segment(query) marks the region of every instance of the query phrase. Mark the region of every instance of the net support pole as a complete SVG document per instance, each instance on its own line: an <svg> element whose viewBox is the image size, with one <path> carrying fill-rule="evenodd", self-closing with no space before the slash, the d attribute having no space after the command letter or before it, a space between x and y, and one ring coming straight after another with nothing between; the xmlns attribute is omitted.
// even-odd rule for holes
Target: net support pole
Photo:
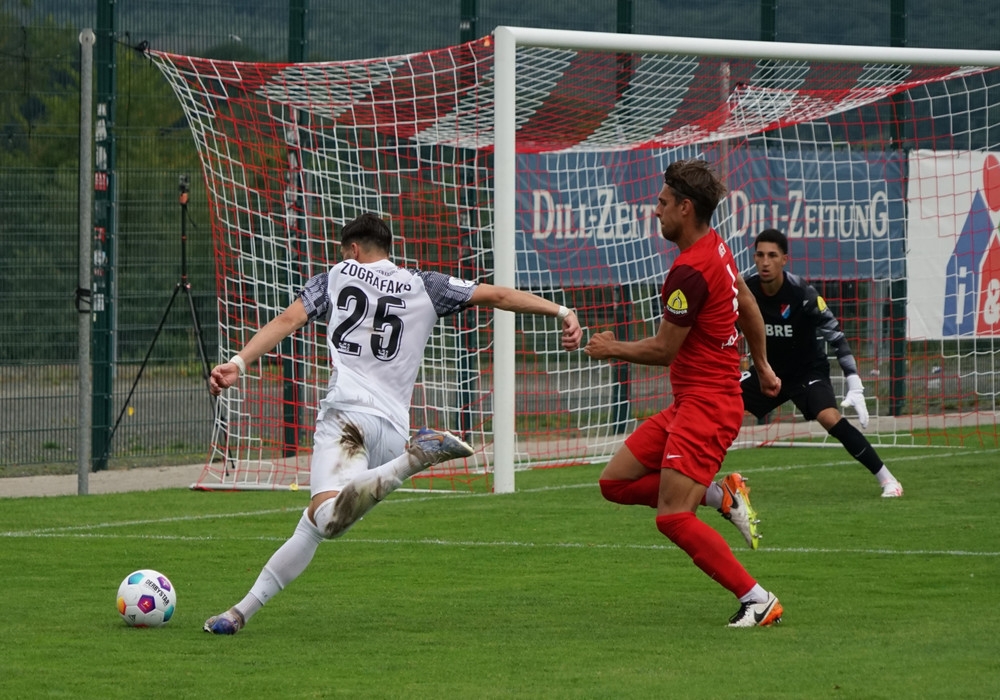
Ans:
<svg viewBox="0 0 1000 700"><path fill-rule="evenodd" d="M504 27L498 27L494 36L496 42L494 58L495 72L495 118L494 191L495 218L494 225L494 259L495 281L497 285L513 287L515 282L515 221L516 217L515 188L516 153L515 142L515 74L516 42L513 34ZM493 488L495 493L510 493L514 491L515 411L514 399L515 395L515 325L513 312L496 309L494 313L494 364L493 395L494 479Z"/></svg>
<svg viewBox="0 0 1000 700"><path fill-rule="evenodd" d="M91 356L91 276L92 254L91 249L93 201L93 102L94 48L96 37L93 29L85 29L78 35L81 47L78 198L79 241L78 281L76 303L78 314L78 371L79 375L77 443L78 483L78 495L87 495L89 491L89 475L91 464L92 434L92 387L90 370Z"/></svg>

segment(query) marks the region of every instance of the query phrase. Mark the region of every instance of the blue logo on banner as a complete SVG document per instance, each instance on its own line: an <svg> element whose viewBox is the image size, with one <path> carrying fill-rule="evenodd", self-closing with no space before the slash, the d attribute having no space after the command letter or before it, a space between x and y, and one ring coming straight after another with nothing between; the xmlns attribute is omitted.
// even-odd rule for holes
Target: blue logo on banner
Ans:
<svg viewBox="0 0 1000 700"><path fill-rule="evenodd" d="M942 334L946 336L974 335L976 328L976 299L980 284L980 273L983 258L988 248L993 227L987 204L981 192L977 191L973 199L972 205L947 266Z"/></svg>

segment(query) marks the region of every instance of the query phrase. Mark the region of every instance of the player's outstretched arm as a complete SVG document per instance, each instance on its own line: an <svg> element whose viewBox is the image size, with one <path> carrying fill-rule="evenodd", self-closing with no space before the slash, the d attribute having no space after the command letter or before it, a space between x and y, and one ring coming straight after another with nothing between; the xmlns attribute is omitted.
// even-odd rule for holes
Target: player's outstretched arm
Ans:
<svg viewBox="0 0 1000 700"><path fill-rule="evenodd" d="M477 286L470 299L470 304L525 314L532 314L556 317L562 323L562 347L568 351L578 349L582 338L582 329L574 311L537 295L508 287L487 284L483 283Z"/></svg>
<svg viewBox="0 0 1000 700"><path fill-rule="evenodd" d="M292 304L258 331L243 348L232 359L213 368L209 378L209 389L212 394L218 396L225 389L235 385L247 365L254 362L278 345L283 340L308 322L308 316L304 304L299 298Z"/></svg>
<svg viewBox="0 0 1000 700"><path fill-rule="evenodd" d="M618 359L637 364L657 366L669 366L676 357L690 330L690 326L680 326L665 320L660 325L656 335L636 341L618 341L612 331L597 333L591 337L583 352L593 359Z"/></svg>

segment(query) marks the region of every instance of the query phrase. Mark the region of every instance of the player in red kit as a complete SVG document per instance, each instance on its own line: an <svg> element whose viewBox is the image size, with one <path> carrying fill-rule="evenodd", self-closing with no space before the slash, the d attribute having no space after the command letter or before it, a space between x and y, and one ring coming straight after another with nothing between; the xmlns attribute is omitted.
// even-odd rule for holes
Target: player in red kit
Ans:
<svg viewBox="0 0 1000 700"><path fill-rule="evenodd" d="M763 321L755 300L738 273L731 251L709 222L726 189L707 164L697 159L674 162L666 170L656 209L662 235L681 249L661 288L665 314L655 336L632 342L617 340L611 331L594 335L584 350L592 359L617 359L640 364L669 366L674 403L642 423L627 439L602 472L599 483L604 498L616 503L655 507L657 529L689 555L697 566L740 599L741 607L729 620L730 627L766 626L779 621L784 611L776 596L759 585L737 560L722 535L694 515L740 428L744 414L740 382L737 324L744 334L756 366L762 391L775 396L781 384L767 362ZM747 510L746 492L737 474L730 494L733 508Z"/></svg>

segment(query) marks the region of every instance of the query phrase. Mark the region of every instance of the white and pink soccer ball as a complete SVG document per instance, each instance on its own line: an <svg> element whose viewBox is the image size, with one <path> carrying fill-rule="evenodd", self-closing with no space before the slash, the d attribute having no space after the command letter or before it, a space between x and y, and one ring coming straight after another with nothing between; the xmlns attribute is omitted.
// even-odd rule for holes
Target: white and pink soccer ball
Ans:
<svg viewBox="0 0 1000 700"><path fill-rule="evenodd" d="M117 594L117 610L127 625L134 627L159 627L166 624L173 616L176 605L176 591L170 580L161 573L148 568L131 573L122 581Z"/></svg>

